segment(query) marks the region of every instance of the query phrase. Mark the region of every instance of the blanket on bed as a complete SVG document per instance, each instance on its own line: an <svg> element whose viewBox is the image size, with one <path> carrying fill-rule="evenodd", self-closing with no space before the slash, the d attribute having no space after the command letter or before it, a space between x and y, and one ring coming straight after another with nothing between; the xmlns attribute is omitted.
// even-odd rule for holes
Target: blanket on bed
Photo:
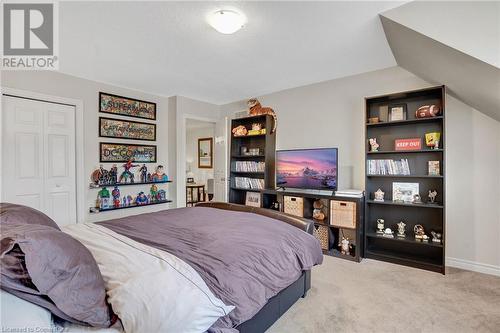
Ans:
<svg viewBox="0 0 500 333"><path fill-rule="evenodd" d="M251 213L230 211L203 207L193 207L168 210L117 219L97 223L117 233L141 243L167 252L188 263L202 278L213 293L226 304L233 305L237 307L226 316L222 317L210 328L209 332L222 332L252 318L266 303L272 297L299 278L303 270L309 270L315 265L322 263L323 257L319 242L311 235L295 227L274 219Z"/></svg>

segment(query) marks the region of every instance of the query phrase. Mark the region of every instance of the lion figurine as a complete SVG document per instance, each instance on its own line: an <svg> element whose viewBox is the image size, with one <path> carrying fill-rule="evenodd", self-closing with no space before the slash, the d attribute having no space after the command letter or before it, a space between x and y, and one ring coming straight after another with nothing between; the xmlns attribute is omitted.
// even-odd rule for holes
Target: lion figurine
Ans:
<svg viewBox="0 0 500 333"><path fill-rule="evenodd" d="M267 114L271 115L273 118L273 128L270 133L273 133L276 131L277 123L277 118L276 114L272 108L268 107L262 107L259 101L255 98L254 98L247 101L247 105L249 109L249 115L251 116L255 116Z"/></svg>

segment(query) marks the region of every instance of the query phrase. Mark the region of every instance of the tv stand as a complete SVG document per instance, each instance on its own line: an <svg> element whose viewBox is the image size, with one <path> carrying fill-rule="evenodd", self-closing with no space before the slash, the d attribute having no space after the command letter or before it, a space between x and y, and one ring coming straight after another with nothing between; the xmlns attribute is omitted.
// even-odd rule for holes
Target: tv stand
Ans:
<svg viewBox="0 0 500 333"><path fill-rule="evenodd" d="M265 189L260 191L261 195L261 207L271 209L278 210L284 212L284 207L285 197L289 197L302 198L303 204L303 210L296 215L313 221L316 228L321 228L328 231L330 242L329 250L323 249L324 254L341 258L357 262L361 261L364 246L363 241L362 232L364 224L364 197L360 198L345 197L333 195L332 191L308 190L289 188L279 188L277 189ZM331 207L332 201L356 202L356 229L350 229L340 228L331 224ZM342 234L350 239L355 246L351 255L343 255L340 250L339 243L339 239L342 240ZM314 201L321 200L324 206L323 213L327 216L323 221L313 219Z"/></svg>

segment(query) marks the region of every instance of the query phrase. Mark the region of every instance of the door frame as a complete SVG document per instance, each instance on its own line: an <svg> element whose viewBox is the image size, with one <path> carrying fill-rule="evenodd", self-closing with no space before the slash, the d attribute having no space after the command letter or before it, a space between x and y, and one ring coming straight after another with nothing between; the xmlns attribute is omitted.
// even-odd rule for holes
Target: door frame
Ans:
<svg viewBox="0 0 500 333"><path fill-rule="evenodd" d="M177 132L177 169L176 167L177 189L176 194L177 198L176 203L177 207L185 207L186 203L186 188L185 190L186 182L186 124L188 119L203 121L213 123L215 124L221 119L217 117L202 117L197 115L184 113L181 118L177 120L177 128L179 129ZM215 162L215 156L214 159Z"/></svg>
<svg viewBox="0 0 500 333"><path fill-rule="evenodd" d="M84 163L84 144L85 140L84 123L84 104L82 100L56 96L35 92L2 86L0 86L0 99L5 95L9 95L15 97L35 100L52 103L69 105L75 107L75 153L76 159L75 163L76 167L75 173L76 181L76 206L77 210L76 215L76 223L81 223L85 222L85 201L86 197ZM2 156L2 148L0 144L0 156ZM0 175L2 171L0 162ZM3 118L0 113L0 119L4 119ZM2 186L0 176L0 187ZM0 194L0 201L1 199L1 192Z"/></svg>

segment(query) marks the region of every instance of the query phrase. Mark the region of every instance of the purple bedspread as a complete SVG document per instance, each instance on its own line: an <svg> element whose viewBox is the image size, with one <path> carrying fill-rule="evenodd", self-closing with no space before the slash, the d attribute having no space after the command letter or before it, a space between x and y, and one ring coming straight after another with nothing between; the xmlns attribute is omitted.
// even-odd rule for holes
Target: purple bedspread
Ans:
<svg viewBox="0 0 500 333"><path fill-rule="evenodd" d="M170 253L185 261L197 271L215 295L228 305L237 306L229 315L221 318L209 330L215 332L224 331L250 319L266 304L267 300L299 278L303 270L309 270L315 265L322 263L323 257L319 242L311 235L287 223L253 213L239 212L203 207L192 207L167 210L97 223L141 243Z"/></svg>

